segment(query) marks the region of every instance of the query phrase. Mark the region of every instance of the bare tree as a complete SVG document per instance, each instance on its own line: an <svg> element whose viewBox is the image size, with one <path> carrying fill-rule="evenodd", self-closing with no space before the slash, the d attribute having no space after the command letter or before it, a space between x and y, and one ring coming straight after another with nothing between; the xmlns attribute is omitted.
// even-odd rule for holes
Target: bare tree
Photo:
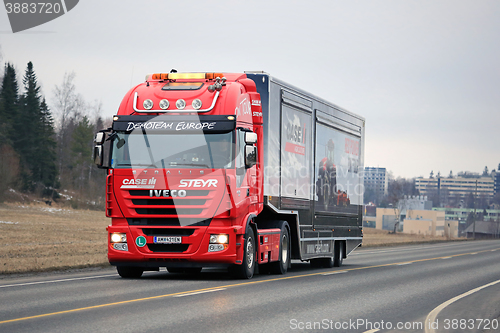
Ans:
<svg viewBox="0 0 500 333"><path fill-rule="evenodd" d="M61 178L64 173L63 169L69 158L69 146L71 139L72 132L78 119L83 112L85 104L83 97L76 92L74 81L76 74L72 72L64 74L63 81L60 86L55 86L54 90L53 105L53 109L55 114L57 131L57 141L58 145L57 150L58 154L58 165L59 177Z"/></svg>
<svg viewBox="0 0 500 333"><path fill-rule="evenodd" d="M83 97L80 94L76 93L76 88L74 82L76 75L74 72L64 74L63 81L60 86L55 86L54 90L53 107L59 131L67 126L67 123L71 117L78 117L83 112L85 104Z"/></svg>

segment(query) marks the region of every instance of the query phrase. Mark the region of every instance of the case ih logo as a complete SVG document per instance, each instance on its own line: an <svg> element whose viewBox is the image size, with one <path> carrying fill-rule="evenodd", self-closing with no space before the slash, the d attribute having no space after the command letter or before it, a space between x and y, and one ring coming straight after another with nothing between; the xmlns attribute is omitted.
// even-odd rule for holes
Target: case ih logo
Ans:
<svg viewBox="0 0 500 333"><path fill-rule="evenodd" d="M36 1L18 0L4 0L5 6L13 33L32 28L50 21L63 15L70 11L78 4L79 0L40 0Z"/></svg>

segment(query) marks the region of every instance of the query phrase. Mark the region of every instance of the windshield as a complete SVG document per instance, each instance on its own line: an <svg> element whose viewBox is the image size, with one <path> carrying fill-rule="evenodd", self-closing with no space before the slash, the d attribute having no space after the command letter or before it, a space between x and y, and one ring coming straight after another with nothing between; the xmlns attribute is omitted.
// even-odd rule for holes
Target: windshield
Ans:
<svg viewBox="0 0 500 333"><path fill-rule="evenodd" d="M225 168L232 168L234 164L234 132L219 134L204 134L200 133L192 134L144 134L138 131L128 134L117 131L113 141L111 168L118 168L193 168L191 167L216 169Z"/></svg>

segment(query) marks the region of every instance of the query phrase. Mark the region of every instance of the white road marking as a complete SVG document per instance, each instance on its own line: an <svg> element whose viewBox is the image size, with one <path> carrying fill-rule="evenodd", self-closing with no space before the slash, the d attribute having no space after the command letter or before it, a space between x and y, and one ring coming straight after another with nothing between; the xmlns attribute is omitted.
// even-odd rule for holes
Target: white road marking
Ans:
<svg viewBox="0 0 500 333"><path fill-rule="evenodd" d="M436 319L439 313L445 308L451 304L463 298L483 289L494 285L500 283L500 280L498 280L493 282L474 289L453 298L443 303L431 311L428 315L425 321L425 323L430 323L435 322ZM425 332L428 333L435 333L436 331L435 329L428 327L430 325L425 325Z"/></svg>
<svg viewBox="0 0 500 333"><path fill-rule="evenodd" d="M25 286L41 284L45 284L63 282L81 280L93 279L107 277L113 276L117 276L117 274L110 274L106 275L103 275L86 277L76 278L63 279L55 280L44 281L34 282L24 283L5 285L0 285L0 288L15 287L21 286Z"/></svg>
<svg viewBox="0 0 500 333"><path fill-rule="evenodd" d="M443 257L439 259L445 260L446 259L450 259L453 257Z"/></svg>
<svg viewBox="0 0 500 333"><path fill-rule="evenodd" d="M403 263L397 264L397 265L401 266L413 264L413 262L405 262L407 263Z"/></svg>
<svg viewBox="0 0 500 333"><path fill-rule="evenodd" d="M379 250L369 251L359 250L351 253L350 256L356 255L371 254L383 253L392 252L415 251L416 250L425 250L433 248L439 248L455 246L461 245L463 244L457 243L451 243L443 245L423 246L421 246L426 244L415 244L412 246L405 246L399 247L395 249L385 250Z"/></svg>
<svg viewBox="0 0 500 333"><path fill-rule="evenodd" d="M343 273L347 273L349 271L345 271L346 270L342 271L337 271L321 274L325 276L328 275L339 274Z"/></svg>
<svg viewBox="0 0 500 333"><path fill-rule="evenodd" d="M217 289L207 290L203 291L195 292L184 294L173 296L176 297L181 297L195 295L206 293L214 292L219 291L225 290L227 288L221 288Z"/></svg>
<svg viewBox="0 0 500 333"><path fill-rule="evenodd" d="M373 329L369 330L362 333L374 333L380 331L380 329Z"/></svg>

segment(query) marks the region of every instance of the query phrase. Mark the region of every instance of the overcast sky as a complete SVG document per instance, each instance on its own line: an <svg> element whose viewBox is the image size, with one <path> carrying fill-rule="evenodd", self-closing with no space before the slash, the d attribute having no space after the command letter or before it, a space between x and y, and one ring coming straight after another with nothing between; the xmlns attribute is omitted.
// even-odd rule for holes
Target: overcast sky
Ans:
<svg viewBox="0 0 500 333"><path fill-rule="evenodd" d="M50 104L55 86L61 84L65 72L75 71L77 91L88 101L101 100L104 108L103 116L110 117L115 113L124 94L134 85L143 81L147 73L166 72L173 68L183 71L203 71L242 72L246 70L263 70L278 78L310 92L364 117L366 121L365 166L385 167L397 176L407 177L428 176L431 170L447 176L451 170L481 172L484 168L497 169L500 162L500 1L428 0L406 1L402 0L357 1L317 0L212 1L200 0L128 0L114 1L82 0L72 11L50 22L23 32L12 34L5 8L0 8L0 44L3 60L14 63L21 76L28 61L32 61L44 93Z"/></svg>

